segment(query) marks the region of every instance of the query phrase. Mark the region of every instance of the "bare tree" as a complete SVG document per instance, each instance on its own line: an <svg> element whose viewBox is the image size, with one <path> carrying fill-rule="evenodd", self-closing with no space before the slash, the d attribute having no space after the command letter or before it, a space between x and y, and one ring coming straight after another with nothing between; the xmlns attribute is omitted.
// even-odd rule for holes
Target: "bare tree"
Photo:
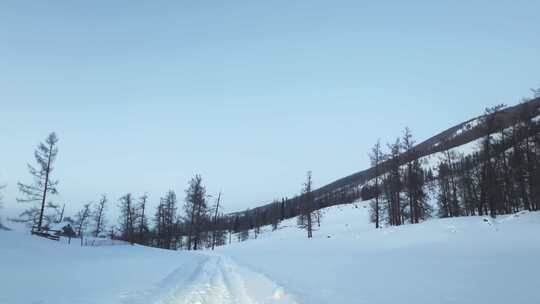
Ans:
<svg viewBox="0 0 540 304"><path fill-rule="evenodd" d="M402 206L401 193L403 185L401 177L402 177L399 158L401 151L401 145L400 140L398 137L393 144L389 145L390 153L389 159L390 163L390 169L384 181L385 193L387 204L386 208L387 210L388 223L393 226L397 226L402 224Z"/></svg>
<svg viewBox="0 0 540 304"><path fill-rule="evenodd" d="M97 237L104 231L105 223L105 211L107 202L107 198L105 194L103 194L98 202L94 205L94 209L92 213L92 219L94 220L95 226L93 233L94 236Z"/></svg>
<svg viewBox="0 0 540 304"><path fill-rule="evenodd" d="M91 204L85 204L82 209L78 212L75 218L75 222L77 226L77 234L80 238L81 240L81 246L83 245L83 241L84 233L87 227L89 218L91 214L90 205Z"/></svg>
<svg viewBox="0 0 540 304"><path fill-rule="evenodd" d="M136 218L135 208L133 203L132 194L128 193L119 199L120 205L120 216L119 220L121 233L124 240L129 242L133 244L135 242L134 237L135 218Z"/></svg>
<svg viewBox="0 0 540 304"><path fill-rule="evenodd" d="M41 230L44 225L45 211L46 208L51 208L57 210L59 206L47 201L47 194L57 194L57 188L58 182L50 178L53 171L53 164L56 158L58 151L57 145L58 139L54 132L49 134L45 141L40 143L34 154L38 167L28 164L28 169L35 181L31 184L18 183L19 190L23 197L17 199L18 202L27 203L40 203L39 206L33 206L24 211L15 221L22 222L26 222L32 225L37 225L37 230Z"/></svg>
<svg viewBox="0 0 540 304"><path fill-rule="evenodd" d="M373 190L374 191L373 195L374 201L371 208L373 221L375 222L376 228L380 228L380 210L381 210L379 202L380 196L380 176L381 174L380 165L384 158L383 154L381 150L380 140L377 140L377 142L373 148L369 156L370 158L372 167L375 169L375 174Z"/></svg>
<svg viewBox="0 0 540 304"><path fill-rule="evenodd" d="M146 213L146 207L148 196L145 192L139 199L139 203L137 207L137 224L136 231L138 242L145 245L148 241L149 233L148 221Z"/></svg>
<svg viewBox="0 0 540 304"><path fill-rule="evenodd" d="M200 175L197 175L190 180L188 189L186 191L186 196L184 208L186 213L188 228L188 238L187 243L188 250L197 250L200 244L202 229L208 217L208 209L206 203L206 189L202 183L202 179Z"/></svg>
<svg viewBox="0 0 540 304"><path fill-rule="evenodd" d="M307 180L303 188L300 204L300 213L298 217L297 223L299 227L307 231L308 238L312 238L313 234L313 224L315 207L314 202L314 198L311 192L312 190L312 175L311 171L308 171L307 176Z"/></svg>

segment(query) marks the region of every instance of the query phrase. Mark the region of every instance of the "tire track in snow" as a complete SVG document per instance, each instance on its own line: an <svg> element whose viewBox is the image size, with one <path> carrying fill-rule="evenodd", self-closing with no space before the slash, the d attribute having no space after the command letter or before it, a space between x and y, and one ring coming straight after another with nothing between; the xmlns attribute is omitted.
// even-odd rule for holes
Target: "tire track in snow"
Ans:
<svg viewBox="0 0 540 304"><path fill-rule="evenodd" d="M275 283L260 274L239 266L229 258L218 255L201 255L201 260L195 260L189 267L185 264L177 268L159 282L156 286L149 289L137 292L132 292L122 296L122 303L129 304L236 304L297 304L291 296Z"/></svg>

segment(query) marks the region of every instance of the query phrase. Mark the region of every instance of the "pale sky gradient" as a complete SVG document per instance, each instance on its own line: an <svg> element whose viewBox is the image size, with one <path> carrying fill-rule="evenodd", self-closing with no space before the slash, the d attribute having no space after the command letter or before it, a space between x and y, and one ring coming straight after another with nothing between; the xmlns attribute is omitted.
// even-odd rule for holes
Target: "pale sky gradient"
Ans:
<svg viewBox="0 0 540 304"><path fill-rule="evenodd" d="M6 1L0 1L0 132L2 140L0 183L5 183L3 216L16 211L17 181L29 181L25 163L33 161L33 148L53 130L60 138L55 177L60 179L58 203L68 203L68 213L74 213L83 203L97 199L106 192L114 201L125 192L148 193L154 204L168 189L175 189L181 199L190 176L201 173L210 194L223 190L226 211L235 211L256 206L299 191L307 170L312 170L317 187L369 166L367 153L376 140L391 141L408 125L418 141L481 113L485 107L500 103L514 104L529 94L529 88L540 86L540 1L124 1Z"/></svg>

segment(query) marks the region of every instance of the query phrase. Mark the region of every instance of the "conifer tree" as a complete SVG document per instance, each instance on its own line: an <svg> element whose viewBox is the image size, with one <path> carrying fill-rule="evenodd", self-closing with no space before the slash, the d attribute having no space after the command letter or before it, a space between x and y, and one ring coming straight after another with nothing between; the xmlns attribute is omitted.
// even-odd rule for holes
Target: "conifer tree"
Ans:
<svg viewBox="0 0 540 304"><path fill-rule="evenodd" d="M202 183L202 176L197 175L190 180L188 189L186 191L186 197L184 206L184 210L186 214L188 228L187 243L187 250L195 250L200 249L203 236L203 228L208 221L208 217L209 213L206 201L206 189Z"/></svg>
<svg viewBox="0 0 540 304"><path fill-rule="evenodd" d="M19 190L23 196L17 199L18 202L27 203L33 203L34 205L27 209L14 221L19 222L24 222L36 228L39 232L45 226L47 226L56 220L59 206L48 200L49 195L53 195L58 193L57 189L58 181L52 179L51 175L54 169L53 165L56 159L58 152L58 138L54 132L49 134L45 141L40 143L34 153L35 160L38 166L27 165L30 174L34 180L31 184L18 183ZM53 210L53 214L46 214L46 209Z"/></svg>

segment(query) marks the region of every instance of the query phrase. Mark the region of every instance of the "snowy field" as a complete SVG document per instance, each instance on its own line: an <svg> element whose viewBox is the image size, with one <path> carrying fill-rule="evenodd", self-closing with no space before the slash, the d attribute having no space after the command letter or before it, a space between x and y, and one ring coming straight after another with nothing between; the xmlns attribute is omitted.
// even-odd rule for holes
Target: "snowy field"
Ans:
<svg viewBox="0 0 540 304"><path fill-rule="evenodd" d="M20 233L0 231L0 303L64 304L147 303L177 304L188 303L308 303L476 303L540 303L538 288L540 281L540 213L522 213L493 220L476 217L431 220L420 224L375 230L367 221L367 209L359 204L357 208L353 205L333 207L326 210L322 225L312 240L307 240L304 232L294 227L294 220L284 221L277 232L269 232L269 226L257 239L221 248L214 252L178 252L126 245L91 247L80 247L76 241L70 245L47 240Z"/></svg>

